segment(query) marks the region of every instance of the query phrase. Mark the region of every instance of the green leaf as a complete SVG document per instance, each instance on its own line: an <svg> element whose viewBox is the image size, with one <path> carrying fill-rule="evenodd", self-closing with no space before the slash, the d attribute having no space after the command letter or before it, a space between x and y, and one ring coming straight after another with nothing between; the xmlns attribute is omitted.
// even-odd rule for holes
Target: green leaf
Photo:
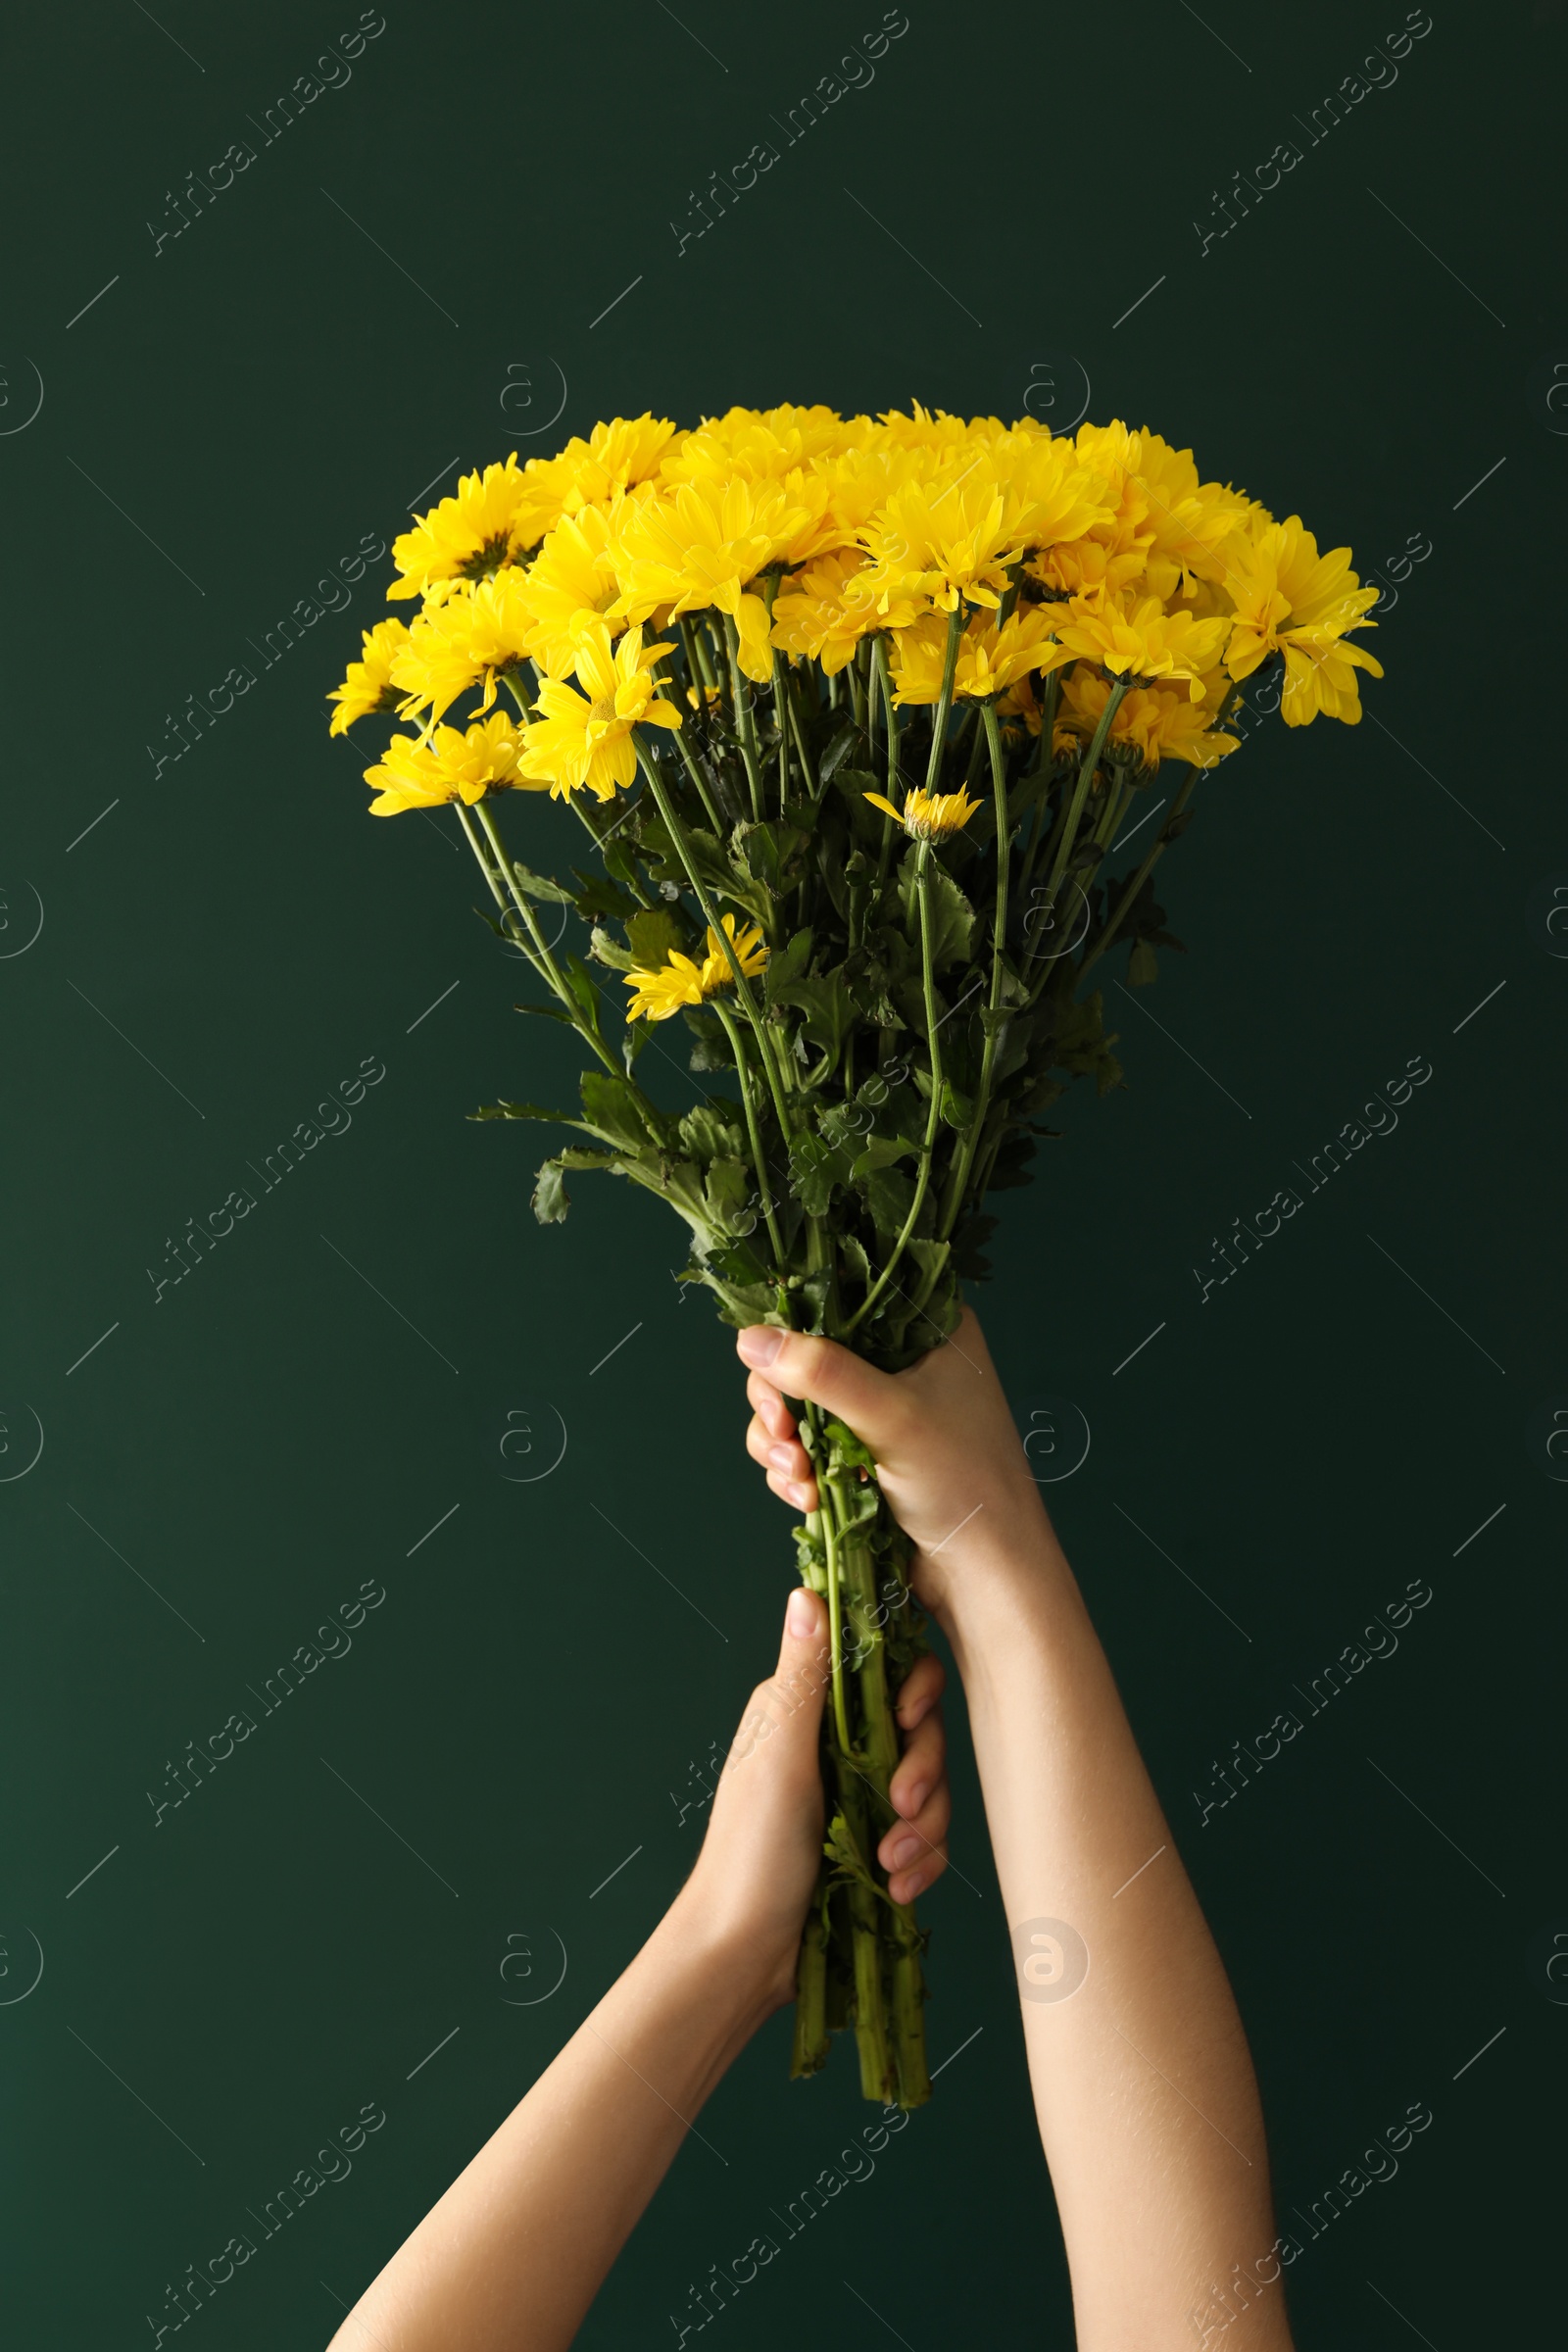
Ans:
<svg viewBox="0 0 1568 2352"><path fill-rule="evenodd" d="M791 984L805 973L810 957L814 935L810 928L805 928L796 932L785 946L772 955L766 967L763 986L765 999L771 1004L779 988Z"/></svg>
<svg viewBox="0 0 1568 2352"><path fill-rule="evenodd" d="M562 1164L559 1159L546 1160L539 1169L532 1198L533 1212L541 1224L564 1221L569 1205L569 1198L565 1188Z"/></svg>
<svg viewBox="0 0 1568 2352"><path fill-rule="evenodd" d="M824 784L831 779L861 736L861 730L852 722L843 726L834 736L821 758L818 768L819 780Z"/></svg>
<svg viewBox="0 0 1568 2352"><path fill-rule="evenodd" d="M666 962L671 951L687 952L688 940L685 926L666 908L661 907L634 913L624 924L631 952L625 968L655 969Z"/></svg>
<svg viewBox="0 0 1568 2352"><path fill-rule="evenodd" d="M855 1016L855 1006L841 967L821 976L799 978L773 990L773 1003L799 1008L806 1014L802 1029L808 1041L823 1050L836 1062Z"/></svg>
<svg viewBox="0 0 1568 2352"><path fill-rule="evenodd" d="M969 961L976 916L972 906L945 867L933 856L928 868L933 970L941 970L954 963ZM901 866L899 883L900 899L906 923L913 929L919 922L915 870L918 857L917 845L912 844Z"/></svg>
<svg viewBox="0 0 1568 2352"><path fill-rule="evenodd" d="M576 895L551 878L539 875L518 860L512 860L512 871L519 889L528 897L538 901L575 906Z"/></svg>
<svg viewBox="0 0 1568 2352"><path fill-rule="evenodd" d="M573 953L560 959L563 975L588 1025L595 1037L602 1037L599 1006L599 990L581 957Z"/></svg>
<svg viewBox="0 0 1568 2352"><path fill-rule="evenodd" d="M974 1105L968 1097L956 1089L948 1079L944 1078L941 1093L940 1116L947 1125L960 1132L966 1131L974 1118Z"/></svg>
<svg viewBox="0 0 1568 2352"><path fill-rule="evenodd" d="M847 1151L835 1148L816 1135L807 1132L795 1134L790 1140L791 1188L808 1215L819 1216L826 1214L835 1184L848 1181L851 1157Z"/></svg>
<svg viewBox="0 0 1568 2352"><path fill-rule="evenodd" d="M1150 984L1157 978L1158 961L1152 942L1142 938L1134 942L1129 961L1127 977L1129 986L1137 987Z"/></svg>
<svg viewBox="0 0 1568 2352"><path fill-rule="evenodd" d="M481 1107L469 1117L476 1121L503 1120L529 1120L569 1125L577 1124L571 1115L551 1108L530 1103L502 1101Z"/></svg>
<svg viewBox="0 0 1568 2352"><path fill-rule="evenodd" d="M587 1124L606 1139L639 1154L663 1142L662 1121L630 1080L595 1068L581 1074L580 1089Z"/></svg>
<svg viewBox="0 0 1568 2352"><path fill-rule="evenodd" d="M875 1227L885 1238L893 1239L901 1231L912 1205L914 1195L914 1182L897 1169L884 1167L872 1171L864 1181L866 1197Z"/></svg>
<svg viewBox="0 0 1568 2352"><path fill-rule="evenodd" d="M862 1178L877 1170L889 1167L905 1156L918 1157L920 1145L903 1136L884 1137L873 1136L852 1163L851 1174L853 1178Z"/></svg>
<svg viewBox="0 0 1568 2352"><path fill-rule="evenodd" d="M839 1253L846 1267L864 1288L869 1288L873 1279L871 1264L864 1247L857 1237L851 1234L843 1234L838 1239Z"/></svg>
<svg viewBox="0 0 1568 2352"><path fill-rule="evenodd" d="M875 1455L846 1424L836 1419L828 1419L824 1424L825 1433L844 1467L858 1472L861 1469L875 1473Z"/></svg>
<svg viewBox="0 0 1568 2352"><path fill-rule="evenodd" d="M587 921L602 916L624 918L636 910L638 901L614 882L602 875L585 875L573 868L578 887L572 899L578 912Z"/></svg>
<svg viewBox="0 0 1568 2352"><path fill-rule="evenodd" d="M624 973L632 969L636 959L599 924L595 924L591 933L590 953L596 960Z"/></svg>
<svg viewBox="0 0 1568 2352"><path fill-rule="evenodd" d="M712 1160L707 1170L704 1190L708 1203L716 1223L727 1230L744 1234L755 1229L756 1217L753 1212L747 1222L748 1211L755 1196L755 1185L750 1167L739 1158L720 1158Z"/></svg>
<svg viewBox="0 0 1568 2352"><path fill-rule="evenodd" d="M681 1118L678 1130L682 1144L701 1164L719 1158L743 1159L747 1149L742 1129L725 1117L723 1111L711 1104L696 1107Z"/></svg>

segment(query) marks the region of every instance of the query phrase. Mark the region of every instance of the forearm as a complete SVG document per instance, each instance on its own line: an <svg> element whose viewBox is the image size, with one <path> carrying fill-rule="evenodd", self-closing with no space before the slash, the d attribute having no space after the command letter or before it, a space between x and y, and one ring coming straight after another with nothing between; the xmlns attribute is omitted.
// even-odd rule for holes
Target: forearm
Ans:
<svg viewBox="0 0 1568 2352"><path fill-rule="evenodd" d="M1274 2243L1261 2113L1246 2039L1219 1957L1176 1850L1078 1589L1042 1513L1035 1533L973 1579L958 1577L945 1622L962 1675L996 1859L1018 1960L1022 2014L1035 2101L1072 2269L1081 2352L1112 2352L1201 2339L1201 2317L1238 2263L1250 2269ZM1261 2295L1229 2336L1237 2352L1289 2344L1282 2295Z"/></svg>
<svg viewBox="0 0 1568 2352"><path fill-rule="evenodd" d="M553 2063L383 2270L334 2338L333 2352L565 2352L611 2265L657 2187L700 2107L773 2003L703 1922L700 1905L682 1898Z"/></svg>

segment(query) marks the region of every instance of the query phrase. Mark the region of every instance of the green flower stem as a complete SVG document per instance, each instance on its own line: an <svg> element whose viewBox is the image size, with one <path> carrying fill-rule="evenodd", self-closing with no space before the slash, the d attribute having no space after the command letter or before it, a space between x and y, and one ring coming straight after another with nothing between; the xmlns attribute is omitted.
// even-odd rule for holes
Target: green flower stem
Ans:
<svg viewBox="0 0 1568 2352"><path fill-rule="evenodd" d="M681 727L672 730L686 770L716 837L722 840L727 829L699 764L687 742L684 718ZM672 677L667 680L660 679L659 684L673 686L677 683Z"/></svg>
<svg viewBox="0 0 1568 2352"><path fill-rule="evenodd" d="M847 1757L854 1752L848 1718L848 1704L844 1674L843 1638L843 1590L839 1554L837 1523L826 1477L828 1446L816 1407L808 1401L807 1420L812 1439L812 1458L819 1480L819 1511L815 1515L826 1557L827 1591L830 1618L830 1663L832 1718L840 1748Z"/></svg>
<svg viewBox="0 0 1568 2352"><path fill-rule="evenodd" d="M795 742L796 752L808 796L814 803L822 788L812 767L803 722L800 713L793 679L789 677L786 662L786 677L789 690L787 695L789 722Z"/></svg>
<svg viewBox="0 0 1568 2352"><path fill-rule="evenodd" d="M738 626L727 612L723 617L724 640L730 674L737 734L747 772L754 821L760 823L763 819L763 801L760 762L749 689L740 664Z"/></svg>
<svg viewBox="0 0 1568 2352"><path fill-rule="evenodd" d="M997 867L989 1015L983 1042L981 1070L971 1120L952 1170L938 1225L939 1238L948 1239L960 1206L991 1095L993 1071L1001 1038L999 1021L1004 982L1010 851L1010 830L1004 747L993 699L987 698L979 705L990 754L997 831Z"/></svg>
<svg viewBox="0 0 1568 2352"><path fill-rule="evenodd" d="M787 1140L794 1131L768 1035L739 958L718 918L707 889L697 875L683 828L666 794L656 765L635 729L631 737L649 788L682 862L708 927L713 932L728 961L739 998L757 1042L782 1136Z"/></svg>
<svg viewBox="0 0 1568 2352"><path fill-rule="evenodd" d="M617 818L616 824L602 832L589 809L589 796L585 793L572 793L567 795L568 802L600 853L602 860L608 841L625 817ZM633 860L629 886L643 907L650 909L660 904L643 881Z"/></svg>
<svg viewBox="0 0 1568 2352"><path fill-rule="evenodd" d="M1101 956L1114 944L1118 930L1167 845L1171 823L1185 808L1191 799L1202 770L1190 766L1187 778L1177 792L1153 845L1133 876L1124 887L1113 910L1102 928L1098 938L1079 965L1076 977L1080 983Z"/></svg>
<svg viewBox="0 0 1568 2352"><path fill-rule="evenodd" d="M803 1936L797 1975L797 1995L790 2074L792 2079L804 2079L820 2071L827 2061L830 2045L825 2014L826 1996L828 1929L823 1917L823 1889L819 1887L811 1902Z"/></svg>
<svg viewBox="0 0 1568 2352"><path fill-rule="evenodd" d="M940 1125L943 1079L933 974L928 872L931 854L929 841L918 842L915 878L919 911L923 989L931 1068L931 1097L913 1201L888 1259L861 1303L844 1327L840 1337L847 1341L888 1286L917 1221L928 1191L936 1138Z"/></svg>
<svg viewBox="0 0 1568 2352"><path fill-rule="evenodd" d="M1046 680L1042 703L1042 721L1037 760L1030 779L1043 774L1049 779L1038 800L1028 848L1022 863L1017 886L1020 903L1025 903L1041 844L1046 832L1046 817L1050 797L1049 777L1054 764L1053 743L1056 710L1059 698L1060 670L1054 670Z"/></svg>
<svg viewBox="0 0 1568 2352"><path fill-rule="evenodd" d="M773 1250L776 1272L782 1281L787 1271L787 1255L778 1225L754 1099L751 1076L743 1041L732 1017L716 996L711 1004L722 1024L734 1054L755 1169L765 1221Z"/></svg>
<svg viewBox="0 0 1568 2352"><path fill-rule="evenodd" d="M1129 688L1130 679L1117 679L1111 686L1105 706L1082 760L1062 834L1056 848L1048 882L1053 906L1071 851L1095 770L1118 709Z"/></svg>
<svg viewBox="0 0 1568 2352"><path fill-rule="evenodd" d="M487 859L466 808L461 802L456 805L468 843L509 926L519 913L529 936L526 941L511 933L534 968L556 994L576 1030L613 1076L621 1074L613 1055L583 1017L581 1006L568 989L539 930L530 903L516 885L484 799L477 804L482 826L495 854L496 868Z"/></svg>
<svg viewBox="0 0 1568 2352"><path fill-rule="evenodd" d="M899 774L900 734L888 661L886 634L878 630L872 637L873 672L880 692L887 733L887 797L895 806ZM884 816L877 876L878 890L887 880L895 829L893 819Z"/></svg>
<svg viewBox="0 0 1568 2352"><path fill-rule="evenodd" d="M508 670L501 674L524 721L533 722L536 716L535 708L523 684L520 671Z"/></svg>
<svg viewBox="0 0 1568 2352"><path fill-rule="evenodd" d="M964 623L963 602L960 595L956 600L950 621L940 692L933 718L931 747L924 790L929 794L935 794L940 780L948 718L951 710L958 646Z"/></svg>

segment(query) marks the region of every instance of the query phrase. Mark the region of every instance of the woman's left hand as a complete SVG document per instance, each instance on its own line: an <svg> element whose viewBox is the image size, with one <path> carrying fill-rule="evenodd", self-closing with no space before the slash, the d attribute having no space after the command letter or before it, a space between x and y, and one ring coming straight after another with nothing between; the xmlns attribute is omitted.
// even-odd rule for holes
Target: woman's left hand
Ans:
<svg viewBox="0 0 1568 2352"><path fill-rule="evenodd" d="M802 1586L790 1596L777 1670L751 1695L718 1783L707 1837L685 1894L700 1906L706 1928L731 1937L761 1968L775 2007L794 1999L800 1936L820 1864L825 1827L818 1735L831 1673L827 1607L820 1595ZM951 1809L939 1701L946 1678L940 1660L930 1654L917 1661L898 1694L896 1709L905 1750L889 1789L897 1815L882 1835L877 1851L894 1901L910 1902L947 1868L946 1837Z"/></svg>

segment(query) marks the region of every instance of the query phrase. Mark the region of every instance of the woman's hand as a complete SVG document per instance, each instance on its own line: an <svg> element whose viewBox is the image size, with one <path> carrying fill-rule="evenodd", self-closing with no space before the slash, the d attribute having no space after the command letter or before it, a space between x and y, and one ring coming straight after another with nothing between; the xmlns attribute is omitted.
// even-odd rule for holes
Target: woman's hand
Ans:
<svg viewBox="0 0 1568 2352"><path fill-rule="evenodd" d="M831 1672L827 1607L820 1594L801 1586L790 1596L777 1670L752 1693L717 1785L710 1824L696 1868L677 1903L708 1936L716 1935L760 1971L760 1996L770 2010L794 1999L801 1930L817 1880L825 1829L818 1733ZM947 1868L946 1837L951 1809L939 1701L945 1678L941 1661L930 1655L918 1661L900 1691L897 1710L906 1749L890 1789L901 1818L885 1835L878 1852L895 1901L910 1902Z"/></svg>
<svg viewBox="0 0 1568 2352"><path fill-rule="evenodd" d="M973 1312L967 1310L956 1334L904 1373L887 1375L829 1340L756 1325L738 1334L737 1350L749 1367L748 1396L754 1411L746 1442L775 1494L801 1511L816 1508L817 1494L811 1464L785 1401L786 1396L808 1398L847 1424L874 1453L879 1481L896 1517L916 1547L910 1575L919 1601L950 1631L954 1597L963 1587L1012 1574L1020 1560L1036 1561L1055 1544L1019 1436Z"/></svg>

